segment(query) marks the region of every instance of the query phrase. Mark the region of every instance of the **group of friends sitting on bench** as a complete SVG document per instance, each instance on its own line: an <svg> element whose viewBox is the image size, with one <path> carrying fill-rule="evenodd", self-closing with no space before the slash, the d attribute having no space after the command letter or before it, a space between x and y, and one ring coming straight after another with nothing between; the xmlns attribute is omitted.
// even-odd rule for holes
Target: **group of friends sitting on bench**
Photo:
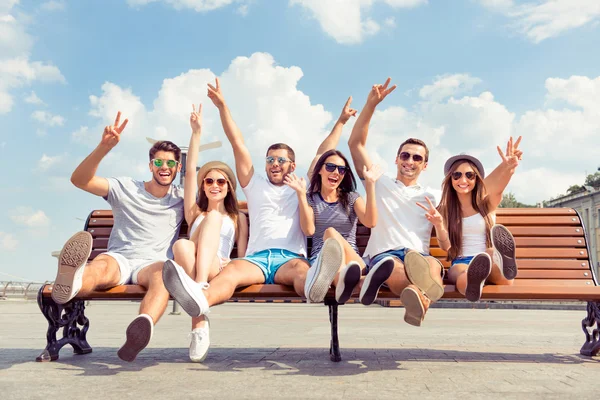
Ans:
<svg viewBox="0 0 600 400"><path fill-rule="evenodd" d="M171 295L192 318L190 360L201 363L209 352L209 309L230 299L237 288L254 284L288 284L310 303L322 302L331 286L335 287L335 299L340 305L348 301L355 289L360 290L359 301L366 306L374 302L382 284L399 297L405 308L405 322L420 327L430 305L443 297L444 266L428 252L433 227L440 247L447 252L451 264L446 277L469 301L479 301L484 284L511 285L517 273L514 238L504 226L495 224L495 212L523 154L519 147L521 139L509 140L505 151L497 147L501 162L487 177L481 162L472 155L458 154L446 160L441 191L418 184L419 175L428 167L429 150L423 141L411 137L400 144L395 161L397 168L395 177L387 177L371 160L365 146L374 109L397 87L387 82L373 85L348 141L355 173L344 154L336 150L344 124L357 114L349 98L331 132L320 145L308 171L308 180L296 175L295 151L284 143L273 144L266 150L265 175L256 172L248 149L226 103L218 80L208 86L208 97L217 108L226 135L234 151L235 173L225 162L209 161L196 172L202 129L202 105L193 108L190 118L191 134L183 189L172 183L181 169L181 149L169 141L158 141L149 151L151 179L143 182L130 178L105 178L95 175L100 162L119 142L127 123L118 112L114 125L105 127L100 143L74 171L70 181L79 188L103 198L111 205L115 220L106 251L88 263L93 240L89 232L78 232L63 245L51 297L58 304L65 304L76 296L125 284L139 284L147 290L138 315L127 328L125 344L117 351L120 358L131 362L149 344L155 325L165 311ZM364 254L359 254L356 239L357 221L372 230ZM238 209L236 193L238 182L247 200L248 217ZM177 239L184 218L189 228L188 239ZM357 191L355 172L366 190L364 199ZM306 237L312 237L312 251L307 255ZM240 258L229 259L235 243Z"/></svg>

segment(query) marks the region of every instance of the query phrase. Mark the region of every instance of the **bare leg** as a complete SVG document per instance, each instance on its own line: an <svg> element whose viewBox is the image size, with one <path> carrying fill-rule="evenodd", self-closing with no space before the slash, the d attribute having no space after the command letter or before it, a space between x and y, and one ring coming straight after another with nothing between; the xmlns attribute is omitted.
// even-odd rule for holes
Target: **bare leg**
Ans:
<svg viewBox="0 0 600 400"><path fill-rule="evenodd" d="M197 236L192 240L197 244L196 261L196 271L195 282L208 282L209 275L214 266L215 259L217 254L220 240L220 234L223 218L220 212L214 210L207 213L197 230Z"/></svg>
<svg viewBox="0 0 600 400"><path fill-rule="evenodd" d="M306 279L306 275L310 266L306 259L296 258L287 262L278 269L274 278L275 283L292 286L299 296L304 296L304 288Z"/></svg>
<svg viewBox="0 0 600 400"><path fill-rule="evenodd" d="M356 261L360 266L361 270L365 268L365 264L361 257L357 254L350 244L344 239L340 233L333 228L329 226L326 230L323 236L323 241L327 240L328 238L332 238L338 242L342 246L343 252L343 257L342 262L339 269L334 278L333 282L333 286L337 286L341 269L345 267L350 261Z"/></svg>
<svg viewBox="0 0 600 400"><path fill-rule="evenodd" d="M448 272L448 279L450 283L455 284L456 289L462 294L465 295L467 283L467 272L468 266L467 264L457 263L450 268Z"/></svg>
<svg viewBox="0 0 600 400"><path fill-rule="evenodd" d="M162 278L162 274L163 262L155 262L141 270L138 275L138 283L145 288L146 288L147 292L142 301L140 307L140 314L149 314L155 325L164 313L168 304L169 298L169 294L164 285Z"/></svg>
<svg viewBox="0 0 600 400"><path fill-rule="evenodd" d="M196 246L194 242L190 240L186 239L179 239L174 243L173 248L174 261L183 268L188 276L192 277L192 278L196 276L195 264L196 258Z"/></svg>
<svg viewBox="0 0 600 400"><path fill-rule="evenodd" d="M212 306L220 304L230 299L237 287L248 286L254 284L261 284L265 282L265 278L261 269L249 261L237 259L232 261L212 280L209 288L204 291L205 296L209 305Z"/></svg>
<svg viewBox="0 0 600 400"><path fill-rule="evenodd" d="M492 269L486 283L498 285L511 285L514 283L514 279L506 279L501 272L500 268L497 264L493 262L494 258L493 257L493 249L490 248L485 251L491 256L492 262Z"/></svg>
<svg viewBox="0 0 600 400"><path fill-rule="evenodd" d="M84 296L95 290L102 290L109 289L118 285L121 279L121 273L117 261L113 258L107 255L99 255L85 267L82 280L82 286L79 292L79 296Z"/></svg>

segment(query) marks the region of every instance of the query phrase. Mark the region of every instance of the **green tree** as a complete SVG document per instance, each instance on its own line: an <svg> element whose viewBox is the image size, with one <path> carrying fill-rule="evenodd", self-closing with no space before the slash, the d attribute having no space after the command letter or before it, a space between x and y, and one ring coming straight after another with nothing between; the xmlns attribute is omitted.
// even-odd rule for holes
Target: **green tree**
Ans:
<svg viewBox="0 0 600 400"><path fill-rule="evenodd" d="M533 205L529 205L522 203L518 201L513 193L509 192L503 195L503 198L499 206L499 208L529 208L536 207Z"/></svg>
<svg viewBox="0 0 600 400"><path fill-rule="evenodd" d="M589 186L596 187L600 187L600 172L597 172L593 174L589 174L586 178L584 185Z"/></svg>
<svg viewBox="0 0 600 400"><path fill-rule="evenodd" d="M582 191L584 188L582 186L578 185L572 185L567 189L567 193L570 194L576 193Z"/></svg>

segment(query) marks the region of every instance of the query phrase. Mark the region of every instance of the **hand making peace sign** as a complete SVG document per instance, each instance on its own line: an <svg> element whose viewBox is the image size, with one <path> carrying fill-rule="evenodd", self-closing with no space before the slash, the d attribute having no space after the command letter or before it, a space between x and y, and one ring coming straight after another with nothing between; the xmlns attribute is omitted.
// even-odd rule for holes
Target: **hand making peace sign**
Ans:
<svg viewBox="0 0 600 400"><path fill-rule="evenodd" d="M428 197L425 197L429 205L429 208L418 202L416 202L417 205L426 211L425 216L433 225L437 227L443 225L443 217L436 208Z"/></svg>
<svg viewBox="0 0 600 400"><path fill-rule="evenodd" d="M120 139L120 135L128 123L128 119L125 119L121 125L119 126L121 115L120 110L117 114L114 124L111 126L106 126L103 132L101 141L101 145L105 145L111 149L119 143Z"/></svg>
<svg viewBox="0 0 600 400"><path fill-rule="evenodd" d="M386 96L396 89L396 84L388 88L391 80L389 76L383 85L379 84L373 85L372 89L367 98L367 103L375 106L381 102Z"/></svg>
<svg viewBox="0 0 600 400"><path fill-rule="evenodd" d="M520 136L513 145L513 139L511 136L507 144L506 153L504 154L499 146L497 146L498 153L502 159L502 163L511 169L515 168L519 165L519 161L522 160L523 151L519 150L518 147L521 141L522 137Z"/></svg>
<svg viewBox="0 0 600 400"><path fill-rule="evenodd" d="M355 109L350 108L350 105L352 101L352 96L350 96L346 102L340 115L339 120L342 124L345 124L351 117L356 116L357 110Z"/></svg>
<svg viewBox="0 0 600 400"><path fill-rule="evenodd" d="M221 108L224 104L225 103L223 95L220 86L219 78L215 78L215 82L216 86L211 85L213 84L208 83L208 90L207 95L211 100L213 103L217 108Z"/></svg>
<svg viewBox="0 0 600 400"><path fill-rule="evenodd" d="M202 104L197 105L199 106L197 112L196 109L195 104L192 104L193 110L190 116L190 125L192 129L192 132L201 132L202 120Z"/></svg>

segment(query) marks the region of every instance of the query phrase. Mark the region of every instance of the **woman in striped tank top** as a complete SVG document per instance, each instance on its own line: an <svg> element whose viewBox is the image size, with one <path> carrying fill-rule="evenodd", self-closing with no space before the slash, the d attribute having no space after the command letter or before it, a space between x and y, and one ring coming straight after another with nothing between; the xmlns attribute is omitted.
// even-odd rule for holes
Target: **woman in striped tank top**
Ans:
<svg viewBox="0 0 600 400"><path fill-rule="evenodd" d="M359 283L365 264L358 252L356 241L357 220L369 228L375 226L377 219L377 212L375 204L375 183L382 174L377 165L364 172L367 197L366 202L356 191L356 179L345 156L335 148L339 141L343 126L349 119L356 114L356 110L350 108L351 96L345 104L341 114L329 136L321 143L309 169L308 175L310 182L307 190L305 181L291 174L286 177L286 183L297 191L300 205L303 209L301 214L308 215L306 234L312 237L312 247L309 260L311 265L306 277L305 294L309 302L322 302L331 284L336 287L335 296L337 302L342 305L350 298L354 289Z"/></svg>

